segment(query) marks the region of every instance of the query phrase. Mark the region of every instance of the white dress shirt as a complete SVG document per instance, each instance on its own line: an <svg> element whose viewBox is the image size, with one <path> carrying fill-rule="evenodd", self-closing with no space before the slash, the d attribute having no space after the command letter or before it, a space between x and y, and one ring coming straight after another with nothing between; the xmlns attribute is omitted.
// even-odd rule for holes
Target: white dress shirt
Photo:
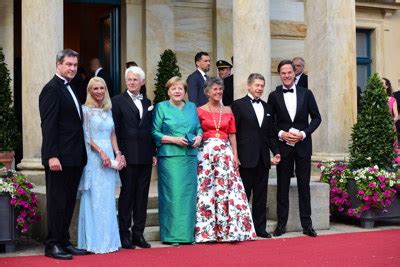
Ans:
<svg viewBox="0 0 400 267"><path fill-rule="evenodd" d="M133 99L133 95L134 96L128 89L127 91L129 95L132 99L137 108L138 108L140 116L140 119L142 119L143 111L143 107L142 102L138 99Z"/></svg>
<svg viewBox="0 0 400 267"><path fill-rule="evenodd" d="M300 80L302 73L303 75L303 72L301 73L297 76L295 78L295 85L297 85L299 81L299 78Z"/></svg>
<svg viewBox="0 0 400 267"><path fill-rule="evenodd" d="M264 115L264 110L263 106L261 102L257 103L258 102L252 102L252 105L255 111L260 128L261 126L263 121ZM255 98L250 94L248 94L248 95L252 101Z"/></svg>
<svg viewBox="0 0 400 267"><path fill-rule="evenodd" d="M198 68L197 70L201 73L204 80L205 82L206 80L207 74L202 70Z"/></svg>
<svg viewBox="0 0 400 267"><path fill-rule="evenodd" d="M81 117L79 105L79 103L72 89L69 84L65 87L67 87L68 91L71 95L75 104L79 117ZM63 80L65 85L70 82L68 82L68 81L57 73L56 74L57 76Z"/></svg>

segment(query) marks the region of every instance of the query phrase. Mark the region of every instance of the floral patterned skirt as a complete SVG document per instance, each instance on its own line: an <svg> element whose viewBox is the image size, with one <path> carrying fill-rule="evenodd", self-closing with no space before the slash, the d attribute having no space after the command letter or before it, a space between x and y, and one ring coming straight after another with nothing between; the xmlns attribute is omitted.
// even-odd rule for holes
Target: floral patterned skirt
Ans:
<svg viewBox="0 0 400 267"><path fill-rule="evenodd" d="M196 217L195 238L196 242L209 242L214 241L221 242L250 240L256 238L252 217L244 187L238 171L233 164L233 153L229 141L215 138L205 140L200 148L198 156L198 185L196 205Z"/></svg>

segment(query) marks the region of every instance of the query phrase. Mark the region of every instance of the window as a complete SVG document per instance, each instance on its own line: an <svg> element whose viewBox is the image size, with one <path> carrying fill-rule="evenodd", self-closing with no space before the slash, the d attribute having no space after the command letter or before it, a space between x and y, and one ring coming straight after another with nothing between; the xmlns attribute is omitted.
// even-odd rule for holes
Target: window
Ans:
<svg viewBox="0 0 400 267"><path fill-rule="evenodd" d="M369 77L371 74L371 65L372 61L371 54L371 30L357 29L356 32L356 46L357 68L357 85L364 91Z"/></svg>

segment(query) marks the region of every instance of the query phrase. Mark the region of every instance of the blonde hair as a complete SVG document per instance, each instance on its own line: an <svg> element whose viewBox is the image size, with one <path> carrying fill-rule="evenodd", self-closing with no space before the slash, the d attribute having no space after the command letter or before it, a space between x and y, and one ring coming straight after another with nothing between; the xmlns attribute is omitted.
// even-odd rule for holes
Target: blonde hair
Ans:
<svg viewBox="0 0 400 267"><path fill-rule="evenodd" d="M178 84L178 83L183 85L185 92L186 94L187 90L187 84L182 78L178 76L173 76L175 77L170 78L165 85L165 87L168 91L170 87L175 85Z"/></svg>
<svg viewBox="0 0 400 267"><path fill-rule="evenodd" d="M102 108L105 110L110 110L112 106L111 101L106 83L103 78L99 77L94 77L90 79L90 80L87 87L87 95L85 105L86 106L91 108ZM105 88L105 94L103 102L103 106L99 107L98 104L93 98L90 92L95 82L100 82Z"/></svg>

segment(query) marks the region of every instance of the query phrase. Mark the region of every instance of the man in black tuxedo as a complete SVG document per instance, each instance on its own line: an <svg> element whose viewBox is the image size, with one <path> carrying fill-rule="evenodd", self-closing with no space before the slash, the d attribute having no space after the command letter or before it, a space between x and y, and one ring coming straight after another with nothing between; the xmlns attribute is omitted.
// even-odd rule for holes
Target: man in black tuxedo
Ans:
<svg viewBox="0 0 400 267"><path fill-rule="evenodd" d="M77 72L78 60L78 53L70 49L66 49L59 52L56 57L56 74L43 88L39 97L39 105L42 133L42 147L41 151L42 163L45 168L48 236L46 241L45 256L61 259L72 259L72 255L80 255L87 254L87 252L73 247L70 242L69 228L73 213L78 187L84 166L86 165L87 157L84 141L83 122L81 103L69 84Z"/></svg>
<svg viewBox="0 0 400 267"><path fill-rule="evenodd" d="M304 234L314 237L318 236L312 226L311 215L310 190L311 161L312 147L311 134L317 129L321 122L321 118L317 104L311 90L301 87L295 85L294 81L295 75L293 62L289 60L282 60L278 66L278 71L283 85L279 87L269 95L268 102L271 106L275 115L275 122L277 134L279 138L279 146L281 154L281 161L277 168L277 202L278 224L274 232L274 236L279 236L285 233L288 216L289 206L289 194L290 180L294 170L294 165L296 166L295 170L297 181L299 196L300 219ZM311 120L309 123L309 116Z"/></svg>
<svg viewBox="0 0 400 267"><path fill-rule="evenodd" d="M207 73L210 69L211 63L209 54L206 52L198 52L195 56L195 64L197 69L191 74L187 77L188 97L189 101L195 103L197 107L201 106L207 103L208 99L204 93L204 84L208 77Z"/></svg>
<svg viewBox="0 0 400 267"><path fill-rule="evenodd" d="M144 83L145 75L143 71L140 67L134 66L128 68L125 73L125 77L127 88L125 92L112 98L112 110L115 126L115 130L119 146L122 153L126 157L127 167L120 171L120 175L122 184L118 204L118 215L120 235L122 247L130 249L135 248L135 245L144 248L150 248L150 244L145 241L143 234L146 221L148 196L152 169L152 163L154 166L156 162L155 153L155 144L151 136L152 118L152 108L151 101L145 97L140 92L140 88Z"/></svg>
<svg viewBox="0 0 400 267"><path fill-rule="evenodd" d="M253 73L248 77L247 84L248 94L244 97L233 102L231 107L235 117L237 133L236 132L238 155L240 163L240 173L248 199L250 199L253 193L252 211L252 215L257 236L267 238L272 237L266 230L266 209L269 171L271 165L270 152L270 148L275 155L272 160L273 165L279 163L280 159L279 149L277 143L277 139L275 135L272 112L271 108L267 103L260 99L264 91L265 85L265 79L261 74Z"/></svg>
<svg viewBox="0 0 400 267"><path fill-rule="evenodd" d="M303 58L299 57L294 57L292 60L293 64L295 68L295 85L300 87L307 88L308 88L308 75L305 74L304 71L305 62Z"/></svg>
<svg viewBox="0 0 400 267"><path fill-rule="evenodd" d="M93 75L93 77L99 77L103 78L106 83L108 90L111 96L114 94L112 82L110 77L108 73L103 67L99 59L97 58L93 58L90 62L89 66L91 71Z"/></svg>

